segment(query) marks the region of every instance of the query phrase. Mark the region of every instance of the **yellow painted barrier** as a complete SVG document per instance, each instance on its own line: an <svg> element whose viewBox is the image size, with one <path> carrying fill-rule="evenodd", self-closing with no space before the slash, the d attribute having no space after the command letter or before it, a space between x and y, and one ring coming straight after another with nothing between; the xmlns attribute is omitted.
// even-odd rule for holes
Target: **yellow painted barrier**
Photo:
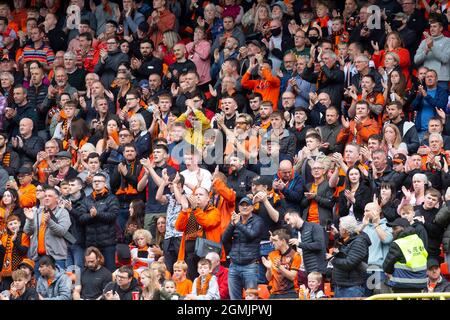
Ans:
<svg viewBox="0 0 450 320"><path fill-rule="evenodd" d="M441 293L412 293L390 294L380 294L371 296L365 299L366 300L393 300L414 299L437 299L441 300L450 299L450 292L443 292Z"/></svg>

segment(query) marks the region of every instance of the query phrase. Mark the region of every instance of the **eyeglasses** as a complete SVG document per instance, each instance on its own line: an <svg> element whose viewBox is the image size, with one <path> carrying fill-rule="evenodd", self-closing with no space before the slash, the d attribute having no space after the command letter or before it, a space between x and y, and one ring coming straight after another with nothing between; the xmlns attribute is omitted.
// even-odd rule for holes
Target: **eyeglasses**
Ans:
<svg viewBox="0 0 450 320"><path fill-rule="evenodd" d="M130 136L130 134L119 134L119 137L126 137Z"/></svg>

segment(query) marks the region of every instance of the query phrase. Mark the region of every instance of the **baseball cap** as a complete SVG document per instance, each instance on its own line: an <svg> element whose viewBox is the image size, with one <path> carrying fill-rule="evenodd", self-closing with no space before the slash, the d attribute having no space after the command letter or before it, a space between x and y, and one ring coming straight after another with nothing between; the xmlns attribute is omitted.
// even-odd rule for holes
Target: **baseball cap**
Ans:
<svg viewBox="0 0 450 320"><path fill-rule="evenodd" d="M392 222L387 224L387 226L392 227L400 226L405 228L409 226L410 226L410 224L408 220L404 218L397 218Z"/></svg>
<svg viewBox="0 0 450 320"><path fill-rule="evenodd" d="M272 187L272 183L273 181L271 177L270 176L266 176L262 175L254 178L252 182L256 185L263 185L267 186L270 190Z"/></svg>
<svg viewBox="0 0 450 320"><path fill-rule="evenodd" d="M251 200L250 198L246 196L244 197L239 201L239 205L245 202L246 203L250 205L254 205L253 204L252 198Z"/></svg>
<svg viewBox="0 0 450 320"><path fill-rule="evenodd" d="M67 151L62 151L58 152L55 156L57 158L67 158L71 159L72 158L71 154Z"/></svg>
<svg viewBox="0 0 450 320"><path fill-rule="evenodd" d="M287 8L286 4L282 1L279 1L275 2L275 3L271 5L271 9L272 8L276 6L279 6L283 13L287 13Z"/></svg>
<svg viewBox="0 0 450 320"><path fill-rule="evenodd" d="M405 164L407 159L405 155L401 153L398 153L394 155L393 159L393 163L396 164L401 164L399 163Z"/></svg>
<svg viewBox="0 0 450 320"><path fill-rule="evenodd" d="M261 43L258 40L254 39L255 40L250 40L246 41L246 45L251 44L255 45L256 46L261 49L262 47Z"/></svg>
<svg viewBox="0 0 450 320"><path fill-rule="evenodd" d="M433 267L440 267L440 264L438 260L434 258L429 258L427 262L427 269L429 269Z"/></svg>
<svg viewBox="0 0 450 320"><path fill-rule="evenodd" d="M22 174L32 174L32 170L31 168L26 166L23 166L19 168L16 172L17 175Z"/></svg>
<svg viewBox="0 0 450 320"><path fill-rule="evenodd" d="M110 19L106 21L106 24L111 24L115 26L115 28L118 28L119 26L118 22L114 20Z"/></svg>

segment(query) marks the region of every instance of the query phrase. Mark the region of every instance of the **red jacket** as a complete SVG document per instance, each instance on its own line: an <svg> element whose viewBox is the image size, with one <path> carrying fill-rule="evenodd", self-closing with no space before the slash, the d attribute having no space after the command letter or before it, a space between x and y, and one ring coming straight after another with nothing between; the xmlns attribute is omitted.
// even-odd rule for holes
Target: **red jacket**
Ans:
<svg viewBox="0 0 450 320"><path fill-rule="evenodd" d="M228 268L226 268L221 265L219 265L218 270L214 275L216 276L219 288L220 298L222 300L228 300L230 299L228 285Z"/></svg>

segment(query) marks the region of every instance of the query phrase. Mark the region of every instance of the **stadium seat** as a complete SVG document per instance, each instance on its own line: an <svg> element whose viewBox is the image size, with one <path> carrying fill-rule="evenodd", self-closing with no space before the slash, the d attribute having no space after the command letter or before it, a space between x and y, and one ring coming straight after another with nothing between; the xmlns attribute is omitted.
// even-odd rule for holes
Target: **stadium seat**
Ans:
<svg viewBox="0 0 450 320"><path fill-rule="evenodd" d="M450 275L448 267L448 263L446 261L445 263L441 263L440 268L441 271L441 275L445 278L450 281Z"/></svg>
<svg viewBox="0 0 450 320"><path fill-rule="evenodd" d="M259 284L258 286L258 290L259 298L262 299L269 299L270 295L269 288L268 290L268 285L264 284Z"/></svg>
<svg viewBox="0 0 450 320"><path fill-rule="evenodd" d="M324 294L329 298L330 298L334 297L334 293L331 289L331 283L329 282L325 282L324 285Z"/></svg>

